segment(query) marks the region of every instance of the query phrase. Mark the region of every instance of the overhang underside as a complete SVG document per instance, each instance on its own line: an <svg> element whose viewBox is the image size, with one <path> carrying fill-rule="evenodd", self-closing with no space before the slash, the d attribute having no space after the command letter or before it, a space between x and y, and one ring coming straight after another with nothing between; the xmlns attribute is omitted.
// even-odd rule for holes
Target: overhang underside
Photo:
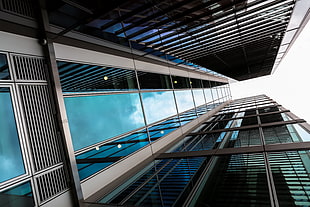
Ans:
<svg viewBox="0 0 310 207"><path fill-rule="evenodd" d="M153 55L163 58L175 63L200 67L214 71L237 80L244 80L271 74L282 40L291 17L295 2L294 0L183 0L152 1L142 0L102 2L96 1L89 3L79 0L57 0L58 4L48 7L50 23L65 28L57 34L56 38L65 35L72 30L114 42L143 52L141 56Z"/></svg>
<svg viewBox="0 0 310 207"><path fill-rule="evenodd" d="M197 64L202 65L215 71L222 74L237 80L244 80L258 77L268 75L270 74L277 54L277 49L280 43L280 39L272 37L267 37L263 39L259 39L247 44L227 49L217 53L207 55L193 60Z"/></svg>

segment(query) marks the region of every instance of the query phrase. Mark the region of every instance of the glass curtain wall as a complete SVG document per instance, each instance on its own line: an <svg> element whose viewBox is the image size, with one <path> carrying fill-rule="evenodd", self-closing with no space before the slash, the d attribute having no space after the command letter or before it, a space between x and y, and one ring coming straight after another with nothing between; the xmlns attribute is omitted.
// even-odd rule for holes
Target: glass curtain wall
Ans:
<svg viewBox="0 0 310 207"><path fill-rule="evenodd" d="M162 71L142 71L136 68L123 68L59 61L58 66L70 129L81 179L85 178L120 160L130 154L175 130L227 100L217 86L223 84L204 80L209 86L203 86L203 80L189 78L187 72L183 72L184 76L172 74L168 66ZM114 41L130 48L133 56L133 65L137 66L135 61L144 59L144 55L140 56L136 52L137 47L144 47L135 41L139 37L150 35L142 32L140 36L135 34L141 30L134 26L136 19L129 22L120 21L101 30L106 34L118 33L117 37ZM172 61L171 57L150 48L145 48L149 54L157 56L164 60L158 62L165 65L165 61ZM161 42L161 27L154 25L151 41L156 39L157 44ZM120 9L116 12L111 12L109 18L122 20L126 12ZM159 8L151 7L147 12L147 17L159 12ZM206 96L203 88L208 88L210 92L216 94L216 100L212 97ZM106 36L109 40L113 36ZM131 38L134 34L136 38Z"/></svg>
<svg viewBox="0 0 310 207"><path fill-rule="evenodd" d="M159 206L310 206L309 192L310 168L310 150L297 150L301 147L309 146L310 131L301 126L302 120L291 118L289 112L264 95L251 98L236 100L190 133L166 153L160 154L154 162L140 171L127 182L99 201L99 203L118 205Z"/></svg>
<svg viewBox="0 0 310 207"><path fill-rule="evenodd" d="M64 97L71 135L72 137L81 179L83 179L114 163L155 140L162 137L215 107L227 99L223 97L220 101L213 101L206 102L205 94L203 89L202 80L164 74L139 71L132 69L126 69L59 61L58 66ZM100 158L100 163L95 163L95 159ZM215 91L220 89L209 88ZM143 134L140 136L134 136L137 134Z"/></svg>
<svg viewBox="0 0 310 207"><path fill-rule="evenodd" d="M35 206L35 202L33 197L31 179L29 175L29 168L25 148L25 141L23 136L21 123L19 113L20 110L16 91L17 91L15 80L12 76L13 72L9 62L9 54L0 52L0 133L0 161L1 165L0 176L0 206L24 206L26 207Z"/></svg>

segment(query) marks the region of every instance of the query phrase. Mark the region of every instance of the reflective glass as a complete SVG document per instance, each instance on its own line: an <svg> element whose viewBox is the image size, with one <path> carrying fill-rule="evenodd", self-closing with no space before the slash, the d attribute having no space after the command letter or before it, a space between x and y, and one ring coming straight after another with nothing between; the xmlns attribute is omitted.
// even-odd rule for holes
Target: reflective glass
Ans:
<svg viewBox="0 0 310 207"><path fill-rule="evenodd" d="M268 158L270 165L271 169L276 192L280 206L310 206L310 179L309 175L310 171L310 166L309 151L292 151L290 152L280 152L268 153Z"/></svg>
<svg viewBox="0 0 310 207"><path fill-rule="evenodd" d="M208 103L213 102L213 95L212 97L211 89L210 88L206 88L205 90L204 88L204 92L207 104Z"/></svg>
<svg viewBox="0 0 310 207"><path fill-rule="evenodd" d="M194 88L202 88L202 81L199 79L190 78L190 83L193 89Z"/></svg>
<svg viewBox="0 0 310 207"><path fill-rule="evenodd" d="M298 124L286 124L288 125L283 125L271 127L263 127L263 131L266 144L283 143L299 142L303 142L310 141L310 134L305 130Z"/></svg>
<svg viewBox="0 0 310 207"><path fill-rule="evenodd" d="M198 198L194 204L197 206L221 206L225 207L230 206L271 206L270 202L267 177L266 174L266 170L264 164L264 159L263 154L240 154L234 155L215 157L212 162L211 174L207 177L204 187L199 189L200 191L197 192Z"/></svg>
<svg viewBox="0 0 310 207"><path fill-rule="evenodd" d="M78 164L78 170L81 181L82 180L92 175L101 170L118 161L124 157L134 152L148 144L149 144L149 140L146 131L139 131L121 138L112 141L102 145L94 147L94 148L76 156L76 160Z"/></svg>
<svg viewBox="0 0 310 207"><path fill-rule="evenodd" d="M190 82L189 78L176 76L172 76L172 80L173 86L175 89L180 89L191 88L190 83Z"/></svg>
<svg viewBox="0 0 310 207"><path fill-rule="evenodd" d="M7 80L11 79L8 65L7 58L5 54L1 54L0 52L0 80Z"/></svg>
<svg viewBox="0 0 310 207"><path fill-rule="evenodd" d="M109 67L94 65L83 64L58 61L58 66L59 74L63 92L86 92L109 91L138 90L135 72L136 71L124 69L119 68Z"/></svg>
<svg viewBox="0 0 310 207"><path fill-rule="evenodd" d="M30 207L35 206L35 203L33 197L31 186L30 182L26 182L26 183L19 185L9 189L2 192L0 192L0 206L13 207Z"/></svg>
<svg viewBox="0 0 310 207"><path fill-rule="evenodd" d="M230 148L230 147L234 148L239 147L247 147L257 145L261 145L261 141L259 131L258 129L252 129L248 130L243 130L230 132L230 137L228 143L226 147Z"/></svg>
<svg viewBox="0 0 310 207"><path fill-rule="evenodd" d="M184 200L189 194L200 176L200 172L204 167L209 158L195 157L197 158L179 159L164 159L155 161L154 165L150 165L138 173L124 185L115 190L113 193L105 198L101 199L100 203L108 203L139 206L180 206L183 204Z"/></svg>
<svg viewBox="0 0 310 207"><path fill-rule="evenodd" d="M195 90L191 90L193 91L194 99L196 107L200 106L201 105L205 104L205 100L204 96L203 89L197 89Z"/></svg>
<svg viewBox="0 0 310 207"><path fill-rule="evenodd" d="M146 119L148 124L154 123L155 122L166 118L173 115L177 114L173 93L172 91L164 91L160 92L153 92L141 93Z"/></svg>
<svg viewBox="0 0 310 207"><path fill-rule="evenodd" d="M65 98L66 109L69 122L72 139L73 141L74 149L77 150L127 132L138 128L144 126L144 120L140 101L139 94L135 93L131 93L127 94L119 94L95 96L69 97Z"/></svg>
<svg viewBox="0 0 310 207"><path fill-rule="evenodd" d="M144 72L139 71L137 72L140 86L140 89L172 89L170 77L169 75L158 74L154 73Z"/></svg>
<svg viewBox="0 0 310 207"><path fill-rule="evenodd" d="M193 96L192 95L191 90L187 90L185 91L175 91L175 95L178 109L179 114L180 113L190 109L194 108Z"/></svg>
<svg viewBox="0 0 310 207"><path fill-rule="evenodd" d="M3 182L12 178L16 177L25 173L25 171L20 145L14 114L11 97L10 90L11 89L2 87L0 89L0 133L1 131L0 140L0 159L1 167L0 178L0 182Z"/></svg>

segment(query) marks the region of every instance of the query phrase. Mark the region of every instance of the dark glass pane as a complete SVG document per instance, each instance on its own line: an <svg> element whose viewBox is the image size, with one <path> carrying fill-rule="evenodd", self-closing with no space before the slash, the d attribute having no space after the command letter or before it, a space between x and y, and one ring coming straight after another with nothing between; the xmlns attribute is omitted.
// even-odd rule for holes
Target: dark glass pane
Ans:
<svg viewBox="0 0 310 207"><path fill-rule="evenodd" d="M232 148L241 147L245 147L257 145L261 145L261 140L260 136L259 131L258 129L251 129L249 130L243 130L230 132L230 138L227 147L234 147Z"/></svg>
<svg viewBox="0 0 310 207"><path fill-rule="evenodd" d="M277 113L279 114L264 115L261 115L260 117L261 123L265 123L278 122L284 121L281 113Z"/></svg>
<svg viewBox="0 0 310 207"><path fill-rule="evenodd" d="M198 79L190 78L190 83L193 89L194 88L202 88L202 83L200 79Z"/></svg>
<svg viewBox="0 0 310 207"><path fill-rule="evenodd" d="M30 182L25 182L27 183L22 184L7 190L0 193L0 206L13 207L30 207L35 206L31 187Z"/></svg>
<svg viewBox="0 0 310 207"><path fill-rule="evenodd" d="M186 77L172 76L172 82L175 89L180 89L191 88L190 85L190 83L189 78Z"/></svg>
<svg viewBox="0 0 310 207"><path fill-rule="evenodd" d="M170 77L169 75L158 74L154 73L144 72L138 71L138 77L141 90L142 89L172 89Z"/></svg>
<svg viewBox="0 0 310 207"><path fill-rule="evenodd" d="M294 206L310 206L310 179L309 174L310 170L310 166L309 151L293 151L291 152L285 152L269 153L268 156L269 161L275 186L278 199L280 206L285 206L289 207Z"/></svg>
<svg viewBox="0 0 310 207"><path fill-rule="evenodd" d="M25 173L21 150L19 140L14 114L11 97L10 90L11 89L2 87L0 90L0 133L1 131L0 140L0 161L1 165L0 182L3 182L12 178L16 177Z"/></svg>
<svg viewBox="0 0 310 207"><path fill-rule="evenodd" d="M256 115L255 117L251 117L243 118L241 125L242 126L255 125L259 124L258 123Z"/></svg>
<svg viewBox="0 0 310 207"><path fill-rule="evenodd" d="M62 86L63 92L82 92L111 91L134 90L138 90L135 71L117 68L100 66L74 63L66 62L58 62L58 67L60 79Z"/></svg>
<svg viewBox="0 0 310 207"><path fill-rule="evenodd" d="M286 124L288 125L283 125L271 127L263 127L263 131L266 144L283 143L299 142L310 141L310 134L297 124Z"/></svg>
<svg viewBox="0 0 310 207"><path fill-rule="evenodd" d="M157 160L154 165L150 165L134 176L131 183L116 190L113 194L118 193L112 198L103 198L99 203L112 203L117 204L121 203L126 205L145 206L180 206L191 191L194 184L200 176L201 170L205 167L205 163L209 160L207 158L196 157L198 158L180 159L171 159Z"/></svg>
<svg viewBox="0 0 310 207"><path fill-rule="evenodd" d="M7 58L5 54L1 54L0 52L0 80L7 80L11 79L8 65Z"/></svg>
<svg viewBox="0 0 310 207"><path fill-rule="evenodd" d="M202 189L201 188L200 194L195 206L221 206L225 207L230 206L242 206L246 207L251 206L270 206L270 202L266 172L264 164L264 158L262 154L237 154L239 155L234 155L218 157L213 160L213 164L211 169L211 173Z"/></svg>
<svg viewBox="0 0 310 207"><path fill-rule="evenodd" d="M65 98L66 109L68 117L74 148L76 150L80 149L85 147L108 139L139 128L144 126L144 120L140 100L139 94L135 93L129 93L125 94L119 94L96 96L69 97Z"/></svg>

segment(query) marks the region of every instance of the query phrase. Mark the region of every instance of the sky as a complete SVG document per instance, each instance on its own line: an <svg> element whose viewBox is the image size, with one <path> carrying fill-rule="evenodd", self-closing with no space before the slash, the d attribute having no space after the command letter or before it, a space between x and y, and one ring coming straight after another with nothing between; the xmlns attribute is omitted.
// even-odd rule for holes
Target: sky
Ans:
<svg viewBox="0 0 310 207"><path fill-rule="evenodd" d="M234 99L252 96L255 95L265 94L282 106L292 112L296 115L310 123L310 92L309 94L310 85L310 22L308 22L285 57L272 75L262 77L234 83L231 83L231 92Z"/></svg>

